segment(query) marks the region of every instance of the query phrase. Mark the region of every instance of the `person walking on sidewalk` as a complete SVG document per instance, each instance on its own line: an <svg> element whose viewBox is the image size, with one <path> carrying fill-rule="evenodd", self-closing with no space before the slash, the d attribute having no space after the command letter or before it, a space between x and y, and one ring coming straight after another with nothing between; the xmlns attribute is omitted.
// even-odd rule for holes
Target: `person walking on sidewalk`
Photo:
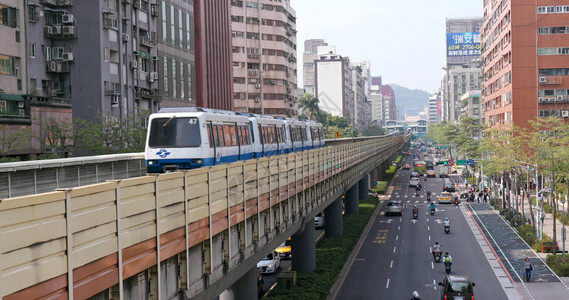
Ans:
<svg viewBox="0 0 569 300"><path fill-rule="evenodd" d="M524 264L525 273L526 281L530 283L531 273L533 269L533 266L529 258L530 257L526 257Z"/></svg>

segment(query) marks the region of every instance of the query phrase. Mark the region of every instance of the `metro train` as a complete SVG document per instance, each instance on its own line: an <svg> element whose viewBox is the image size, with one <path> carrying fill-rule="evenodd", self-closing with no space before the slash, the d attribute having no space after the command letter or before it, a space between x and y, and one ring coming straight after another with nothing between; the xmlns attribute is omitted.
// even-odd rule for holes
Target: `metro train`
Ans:
<svg viewBox="0 0 569 300"><path fill-rule="evenodd" d="M163 108L157 113L150 115L145 151L146 166L149 173L157 173L173 171L180 169L192 169L209 166L306 150L325 146L323 125L314 121L301 121L296 119L270 116L194 107L179 107L175 108Z"/></svg>

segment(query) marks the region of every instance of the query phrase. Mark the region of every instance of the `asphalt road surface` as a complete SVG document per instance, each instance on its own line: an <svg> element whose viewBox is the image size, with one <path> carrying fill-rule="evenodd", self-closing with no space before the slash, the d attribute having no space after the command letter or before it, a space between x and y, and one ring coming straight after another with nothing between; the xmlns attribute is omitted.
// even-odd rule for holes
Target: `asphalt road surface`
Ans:
<svg viewBox="0 0 569 300"><path fill-rule="evenodd" d="M432 200L442 191L444 179L430 178L425 182L419 196L416 198L414 188L409 188L408 183L411 170L399 170L389 195L383 197L384 201L391 200L401 201L404 206L402 217L385 216L383 211L379 214L358 253L335 299L410 299L413 291L418 291L422 299L440 299L442 290L437 284L445 277L444 264L434 262L431 252L432 246L436 240L442 245L444 252L448 251L453 258L453 262L451 274L469 276L476 285L474 289L476 299L507 299L507 298L459 208L448 204L436 205L437 210L434 216L429 215L425 192L429 190L434 194ZM451 232L445 235L442 223L446 216L451 220ZM418 206L420 212L418 220L412 220L412 209L414 205ZM407 157L406 162L412 164L412 157Z"/></svg>

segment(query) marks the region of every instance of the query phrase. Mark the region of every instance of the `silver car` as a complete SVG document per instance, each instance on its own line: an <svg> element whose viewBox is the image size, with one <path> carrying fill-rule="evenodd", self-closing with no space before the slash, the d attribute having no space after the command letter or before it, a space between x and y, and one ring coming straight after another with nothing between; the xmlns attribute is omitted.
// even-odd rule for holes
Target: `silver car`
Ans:
<svg viewBox="0 0 569 300"><path fill-rule="evenodd" d="M386 216L391 215L397 215L401 216L402 214L402 209L403 209L400 203L395 201L389 201L387 205L387 209L385 213Z"/></svg>

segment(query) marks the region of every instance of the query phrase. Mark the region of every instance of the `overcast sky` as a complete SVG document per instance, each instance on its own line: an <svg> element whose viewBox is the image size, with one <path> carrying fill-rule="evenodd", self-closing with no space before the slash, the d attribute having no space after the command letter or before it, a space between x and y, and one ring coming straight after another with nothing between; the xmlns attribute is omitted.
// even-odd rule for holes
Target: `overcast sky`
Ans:
<svg viewBox="0 0 569 300"><path fill-rule="evenodd" d="M352 61L370 60L372 76L382 75L384 83L394 83L413 89L421 89L430 92L437 91L444 72L446 39L445 22L447 18L482 17L483 5L482 0L351 0L290 0L297 16L297 51L299 64L298 71L299 77L297 85L302 86L302 57L305 39L325 38L329 45L335 45L339 55L349 56Z"/></svg>

